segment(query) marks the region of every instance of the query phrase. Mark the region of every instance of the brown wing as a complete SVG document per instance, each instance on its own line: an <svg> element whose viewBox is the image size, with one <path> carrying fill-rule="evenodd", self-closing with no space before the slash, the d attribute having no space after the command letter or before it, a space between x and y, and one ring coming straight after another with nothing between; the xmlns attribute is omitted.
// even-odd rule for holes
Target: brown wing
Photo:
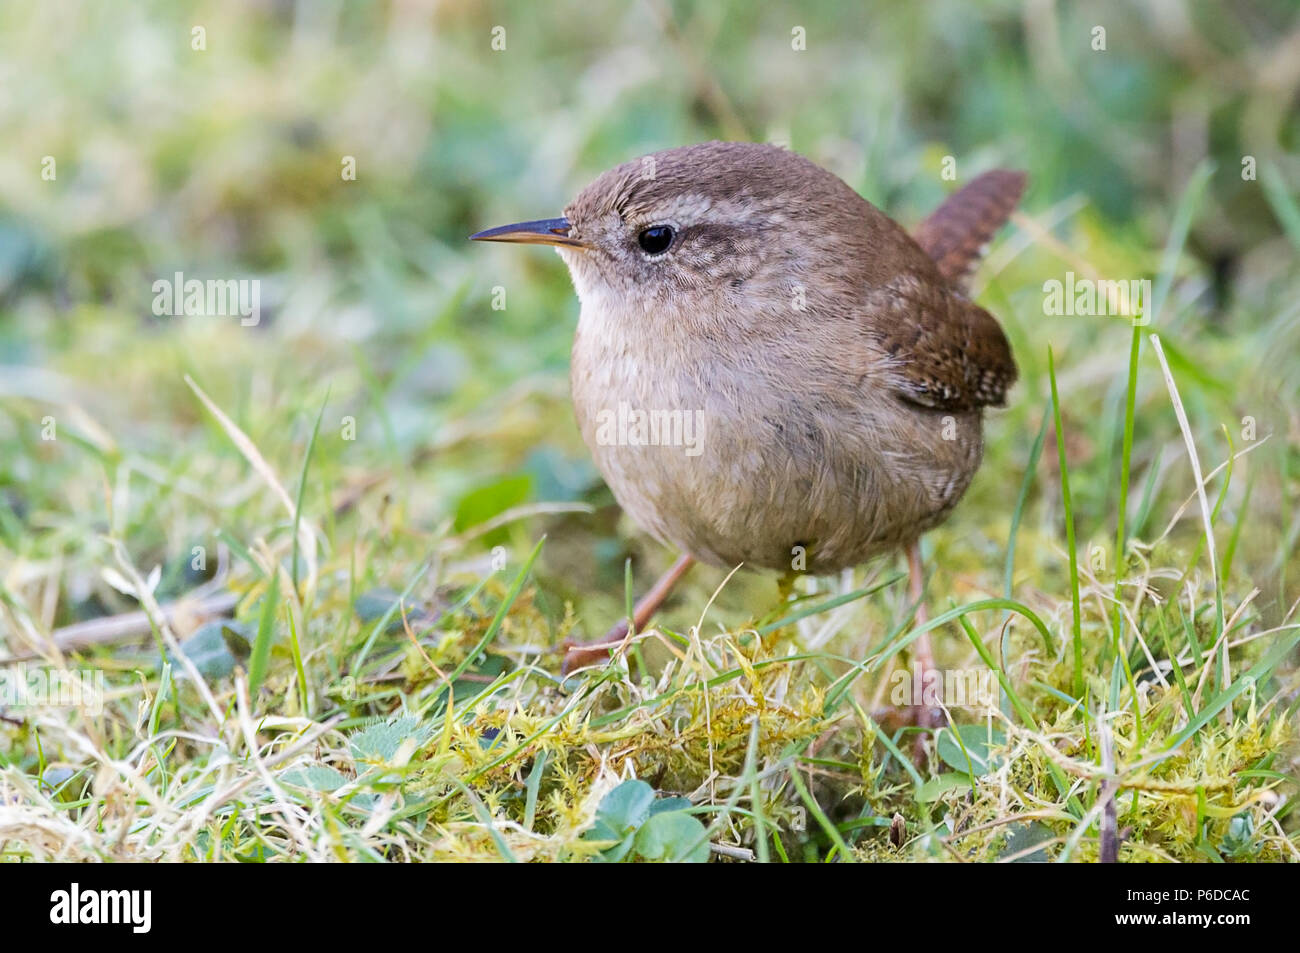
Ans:
<svg viewBox="0 0 1300 953"><path fill-rule="evenodd" d="M943 410L966 411L989 405L1001 406L1017 376L1016 366L1002 329L990 313L954 291L912 274L904 274L879 291L873 309L879 318L878 331L881 345L892 360L894 385L901 397L911 402Z"/></svg>
<svg viewBox="0 0 1300 953"><path fill-rule="evenodd" d="M935 284L933 277L905 268L874 295L873 308L879 317L878 334L892 362L896 390L905 400L937 409L963 411L1005 403L1006 395L1018 375L1007 339L995 318L963 295L965 283L994 233L1008 218L1025 186L1024 173L996 170L980 176L946 200L917 230L914 238L949 284Z"/></svg>
<svg viewBox="0 0 1300 953"><path fill-rule="evenodd" d="M942 274L954 285L963 289L993 235L1009 218L1025 188L1027 177L1023 172L999 169L984 173L944 201L913 233L916 241L938 266Z"/></svg>

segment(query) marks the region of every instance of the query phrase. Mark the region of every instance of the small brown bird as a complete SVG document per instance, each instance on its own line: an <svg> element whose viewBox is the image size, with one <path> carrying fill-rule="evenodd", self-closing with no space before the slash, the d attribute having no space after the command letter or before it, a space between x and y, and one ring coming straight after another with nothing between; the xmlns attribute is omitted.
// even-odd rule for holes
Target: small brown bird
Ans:
<svg viewBox="0 0 1300 953"><path fill-rule="evenodd" d="M965 280L1023 192L1024 174L999 170L982 175L951 197L911 235L834 175L789 150L761 144L713 142L656 153L616 167L595 179L557 219L519 223L478 233L472 239L554 245L570 270L582 307L572 354L571 388L580 430L615 498L640 526L684 554L635 609L633 625L642 628L692 561L831 573L891 550L907 549L913 598L921 605L920 535L944 520L966 490L981 460L983 407L1003 405L1017 369L998 321L965 295ZM565 668L602 657L627 634L618 626L600 642L571 650ZM918 663L930 665L928 642L917 641Z"/></svg>

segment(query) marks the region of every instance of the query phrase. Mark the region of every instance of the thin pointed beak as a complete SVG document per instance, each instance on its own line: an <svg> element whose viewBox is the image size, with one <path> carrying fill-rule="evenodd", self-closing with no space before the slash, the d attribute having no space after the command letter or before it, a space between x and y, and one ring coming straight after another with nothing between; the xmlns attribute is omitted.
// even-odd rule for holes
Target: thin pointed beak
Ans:
<svg viewBox="0 0 1300 953"><path fill-rule="evenodd" d="M558 218L517 223L484 230L470 236L471 241L490 241L577 247L585 247L585 243L569 236L570 224L566 218Z"/></svg>

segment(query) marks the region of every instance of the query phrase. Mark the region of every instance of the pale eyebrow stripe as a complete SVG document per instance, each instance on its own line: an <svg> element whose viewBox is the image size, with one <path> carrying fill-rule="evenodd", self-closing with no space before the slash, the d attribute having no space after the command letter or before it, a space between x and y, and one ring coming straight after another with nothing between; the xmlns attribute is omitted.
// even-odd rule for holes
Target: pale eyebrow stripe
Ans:
<svg viewBox="0 0 1300 953"><path fill-rule="evenodd" d="M779 225L780 219L771 215L767 209L759 208L737 201L718 202L700 193L693 193L677 197L654 209L654 215L648 217L643 213L628 217L626 211L620 212L625 221L638 227L644 227L661 222L674 222L683 228L703 224L722 226L740 226L760 221Z"/></svg>

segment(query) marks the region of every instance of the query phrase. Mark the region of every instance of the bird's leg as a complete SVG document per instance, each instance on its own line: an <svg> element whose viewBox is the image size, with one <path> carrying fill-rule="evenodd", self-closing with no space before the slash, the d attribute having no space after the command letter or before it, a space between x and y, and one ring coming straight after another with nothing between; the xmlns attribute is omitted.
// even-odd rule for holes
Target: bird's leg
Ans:
<svg viewBox="0 0 1300 953"><path fill-rule="evenodd" d="M783 604L789 601L795 592L800 573L793 571L788 571L780 574L777 579L778 595L778 602Z"/></svg>
<svg viewBox="0 0 1300 953"><path fill-rule="evenodd" d="M925 729L937 727L941 722L942 714L927 702L925 691L928 673L935 670L930 631L923 631L913 643L913 663L919 671L919 678L914 677L913 684L922 686L922 697L911 699L916 709L916 726ZM916 607L913 619L915 626L924 626L928 620L928 613L924 595L924 574L919 539L907 546L907 559L909 575L909 593ZM914 760L922 764L925 759L925 733L918 734L914 747Z"/></svg>
<svg viewBox="0 0 1300 953"><path fill-rule="evenodd" d="M919 626L924 625L928 620L928 614L924 596L924 576L919 539L910 544L906 550L909 575L909 594L916 607L914 617L914 623ZM934 668L930 633L926 631L921 633L914 643L914 659L923 671Z"/></svg>
<svg viewBox="0 0 1300 953"><path fill-rule="evenodd" d="M643 630L671 592L673 588L694 562L694 558L688 554L682 554L635 605L631 621L633 634ZM622 619L596 641L583 643L566 643L567 652L562 667L562 673L566 674L575 669L607 658L610 649L619 646L629 636L628 619Z"/></svg>

